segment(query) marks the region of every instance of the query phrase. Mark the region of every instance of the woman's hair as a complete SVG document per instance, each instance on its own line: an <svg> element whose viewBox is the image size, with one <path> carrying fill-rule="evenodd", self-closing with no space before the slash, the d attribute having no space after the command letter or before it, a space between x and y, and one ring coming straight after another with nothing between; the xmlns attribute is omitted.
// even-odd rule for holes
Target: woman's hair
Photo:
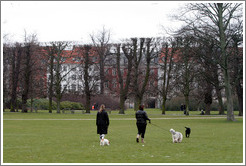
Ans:
<svg viewBox="0 0 246 166"><path fill-rule="evenodd" d="M139 110L143 110L144 109L144 105L139 105Z"/></svg>
<svg viewBox="0 0 246 166"><path fill-rule="evenodd" d="M103 112L101 111L105 109L105 105L103 103L100 107L99 112Z"/></svg>

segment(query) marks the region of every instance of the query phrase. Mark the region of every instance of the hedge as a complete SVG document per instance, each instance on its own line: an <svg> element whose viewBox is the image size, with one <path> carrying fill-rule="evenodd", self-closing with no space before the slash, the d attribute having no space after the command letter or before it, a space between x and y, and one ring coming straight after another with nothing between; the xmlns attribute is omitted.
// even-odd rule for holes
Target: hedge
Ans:
<svg viewBox="0 0 246 166"><path fill-rule="evenodd" d="M42 98L40 99L33 99L33 108L37 107L35 108L43 110L48 110L49 108L49 100L47 99ZM56 108L56 102L54 101L52 101L52 109L55 110ZM31 107L31 99L28 99L27 103L28 107Z"/></svg>
<svg viewBox="0 0 246 166"><path fill-rule="evenodd" d="M80 103L67 101L63 101L62 103L61 101L61 107L59 108L64 109L68 109L79 110L83 110L84 108L82 104Z"/></svg>
<svg viewBox="0 0 246 166"><path fill-rule="evenodd" d="M60 103L62 105L60 105L61 107L59 108L64 109L69 109L80 110L84 109L83 105L81 103L66 101L64 101ZM38 109L47 110L49 109L49 100L47 99L33 99L33 108L37 107L36 108ZM54 111L57 107L57 104L54 100L52 103L52 108ZM27 102L28 107L31 107L31 100L30 98Z"/></svg>

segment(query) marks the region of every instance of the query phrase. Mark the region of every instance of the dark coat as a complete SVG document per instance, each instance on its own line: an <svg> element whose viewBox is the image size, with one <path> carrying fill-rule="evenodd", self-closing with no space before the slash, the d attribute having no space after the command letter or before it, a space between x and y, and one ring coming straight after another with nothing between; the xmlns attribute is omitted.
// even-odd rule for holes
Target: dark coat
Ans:
<svg viewBox="0 0 246 166"><path fill-rule="evenodd" d="M99 112L98 111L96 120L97 130L97 134L107 134L109 123L109 118L107 112L104 110L101 111L103 112Z"/></svg>
<svg viewBox="0 0 246 166"><path fill-rule="evenodd" d="M150 122L150 120L147 115L147 113L143 110L138 110L135 115L137 122L135 123L139 124L143 124L147 125L146 119L147 120L149 120Z"/></svg>

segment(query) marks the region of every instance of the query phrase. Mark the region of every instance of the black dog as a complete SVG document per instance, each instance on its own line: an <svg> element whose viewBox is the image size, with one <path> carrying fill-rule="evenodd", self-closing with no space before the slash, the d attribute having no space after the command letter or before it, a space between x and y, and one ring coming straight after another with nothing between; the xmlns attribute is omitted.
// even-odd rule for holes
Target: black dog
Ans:
<svg viewBox="0 0 246 166"><path fill-rule="evenodd" d="M188 138L191 132L191 129L189 127L185 127L186 129L185 133L187 138Z"/></svg>

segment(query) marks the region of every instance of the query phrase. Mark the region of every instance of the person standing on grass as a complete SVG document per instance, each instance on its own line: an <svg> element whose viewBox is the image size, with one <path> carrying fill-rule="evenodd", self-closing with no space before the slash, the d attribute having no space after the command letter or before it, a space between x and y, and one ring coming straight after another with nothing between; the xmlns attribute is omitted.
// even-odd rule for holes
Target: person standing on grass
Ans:
<svg viewBox="0 0 246 166"><path fill-rule="evenodd" d="M108 130L109 122L109 118L107 112L105 110L105 106L103 103L100 107L100 108L97 114L96 120L97 130L97 134L101 135L100 136L100 140L104 138L105 134L107 134Z"/></svg>
<svg viewBox="0 0 246 166"><path fill-rule="evenodd" d="M151 122L151 121L148 117L146 112L144 110L144 105L140 105L139 108L140 109L136 112L135 116L137 121L136 122L137 127L138 131L137 137L136 140L138 144L139 140L140 134L141 136L141 142L144 143L144 139L147 123L146 121L148 120L150 124Z"/></svg>

